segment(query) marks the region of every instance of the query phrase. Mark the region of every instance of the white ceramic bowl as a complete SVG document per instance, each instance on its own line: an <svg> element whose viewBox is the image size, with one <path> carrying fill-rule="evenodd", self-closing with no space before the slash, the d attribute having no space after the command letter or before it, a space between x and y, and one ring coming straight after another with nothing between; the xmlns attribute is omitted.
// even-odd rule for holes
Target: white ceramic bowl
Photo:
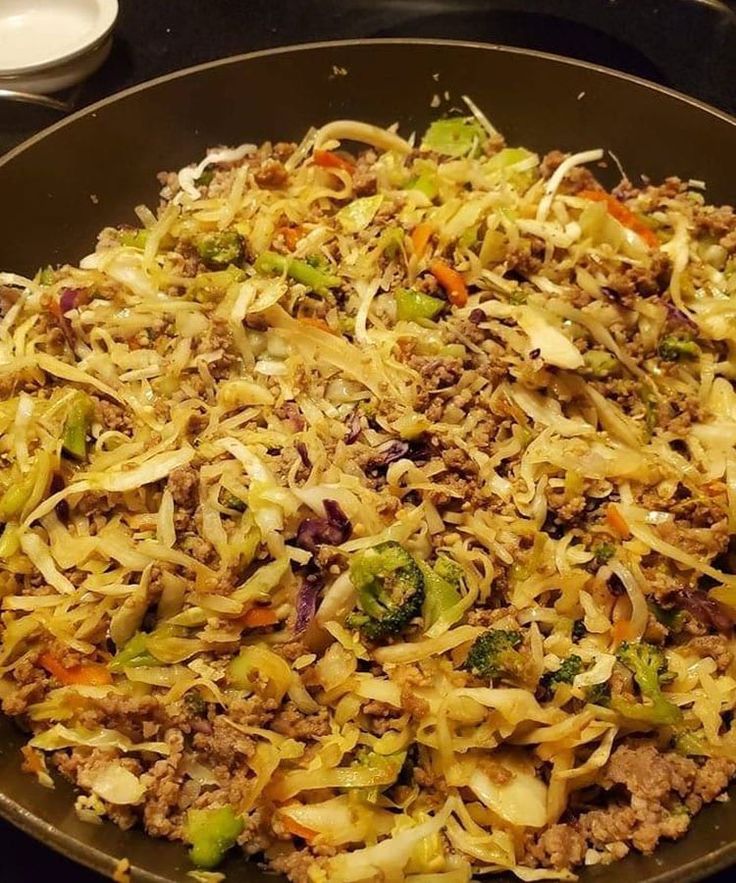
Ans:
<svg viewBox="0 0 736 883"><path fill-rule="evenodd" d="M98 68L109 54L113 29L118 13L118 0L0 0L0 88L43 94L58 91L79 82Z"/></svg>

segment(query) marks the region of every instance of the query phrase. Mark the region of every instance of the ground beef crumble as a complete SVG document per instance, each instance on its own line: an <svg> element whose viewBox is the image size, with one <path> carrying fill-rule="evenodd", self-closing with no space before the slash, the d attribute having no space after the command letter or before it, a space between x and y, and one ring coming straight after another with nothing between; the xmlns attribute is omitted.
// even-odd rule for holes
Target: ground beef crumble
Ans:
<svg viewBox="0 0 736 883"><path fill-rule="evenodd" d="M736 772L736 763L720 758L710 758L700 762L672 752L660 752L654 745L624 745L615 749L600 779L600 785L610 797L601 808L591 808L577 812L569 821L565 820L537 834L527 835L524 859L533 865L561 869L582 863L588 849L600 850L618 859L633 848L646 854L652 853L661 839L677 839L685 833L693 815L723 792Z"/></svg>

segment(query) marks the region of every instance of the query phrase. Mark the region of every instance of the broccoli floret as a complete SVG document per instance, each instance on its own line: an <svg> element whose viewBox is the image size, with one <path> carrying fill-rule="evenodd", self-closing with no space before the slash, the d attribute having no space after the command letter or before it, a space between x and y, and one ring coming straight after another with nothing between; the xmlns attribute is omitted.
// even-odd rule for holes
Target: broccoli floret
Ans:
<svg viewBox="0 0 736 883"><path fill-rule="evenodd" d="M583 669L583 663L581 657L575 654L571 654L567 659L565 659L557 670L545 673L539 681L538 697L542 702L551 699L555 692L557 686L563 683L571 685L575 677Z"/></svg>
<svg viewBox="0 0 736 883"><path fill-rule="evenodd" d="M658 349L659 354L662 359L666 361L676 361L693 360L698 358L700 354L700 348L692 339L670 335L663 338L660 342Z"/></svg>
<svg viewBox="0 0 736 883"><path fill-rule="evenodd" d="M617 696L612 698L610 706L625 718L655 725L674 725L682 719L682 714L678 707L667 700L661 691L662 684L670 680L672 676L668 673L666 659L662 650L645 642L632 643L623 642L617 652L617 658L632 672L643 697L650 700L650 704L632 702Z"/></svg>
<svg viewBox="0 0 736 883"><path fill-rule="evenodd" d="M220 269L239 262L243 255L244 249L244 241L242 236L234 231L224 231L222 232L212 233L201 236L196 242L196 247L199 255L209 268Z"/></svg>
<svg viewBox="0 0 736 883"><path fill-rule="evenodd" d="M522 644L523 640L521 632L513 630L490 629L478 637L473 644L462 667L476 676L484 678L503 678L519 679L523 674L526 667L526 657L517 650Z"/></svg>
<svg viewBox="0 0 736 883"><path fill-rule="evenodd" d="M561 666L556 671L546 673L542 679L548 686L553 688L557 685L562 683L571 684L577 674L581 672L583 665L581 657L574 653L562 662Z"/></svg>
<svg viewBox="0 0 736 883"><path fill-rule="evenodd" d="M663 607L654 601L649 600L648 605L650 610L657 620L659 622L664 625L671 631L677 633L681 631L684 623L685 617L684 611L673 608L671 609Z"/></svg>
<svg viewBox="0 0 736 883"><path fill-rule="evenodd" d="M602 565L608 562L615 555L616 549L612 543L604 542L593 548L596 563Z"/></svg>
<svg viewBox="0 0 736 883"><path fill-rule="evenodd" d="M593 704L606 707L610 704L611 695L610 694L610 686L607 681L603 683L594 685L587 688L585 692L585 697L587 702Z"/></svg>
<svg viewBox="0 0 736 883"><path fill-rule="evenodd" d="M609 352L597 350L589 350L584 355L584 371L593 378L600 379L606 378L615 374L619 371L620 365L617 359Z"/></svg>
<svg viewBox="0 0 736 883"><path fill-rule="evenodd" d="M420 614L425 594L424 579L421 571L411 555L399 544L393 541L388 541L356 554L351 561L350 570L351 579L358 592L358 602L363 612L350 616L347 622L350 626L359 629L366 637L375 640L400 633L414 617Z"/></svg>

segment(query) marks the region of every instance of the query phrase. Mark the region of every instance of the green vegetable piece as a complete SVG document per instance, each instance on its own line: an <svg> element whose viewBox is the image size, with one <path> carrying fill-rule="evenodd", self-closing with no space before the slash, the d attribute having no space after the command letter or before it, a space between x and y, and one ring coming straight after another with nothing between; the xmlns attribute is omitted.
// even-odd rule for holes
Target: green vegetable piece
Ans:
<svg viewBox="0 0 736 883"><path fill-rule="evenodd" d="M207 187L213 180L215 175L215 171L211 168L207 168L194 182L196 187Z"/></svg>
<svg viewBox="0 0 736 883"><path fill-rule="evenodd" d="M438 195L439 191L436 176L428 172L423 172L412 177L405 185L405 189L410 190L416 190L424 194L428 200L433 201Z"/></svg>
<svg viewBox="0 0 736 883"><path fill-rule="evenodd" d="M32 469L21 481L8 487L0 499L0 521L6 522L20 515L21 512L30 498L36 483L36 472Z"/></svg>
<svg viewBox="0 0 736 883"><path fill-rule="evenodd" d="M585 373L595 378L602 379L616 374L619 370L619 363L614 355L606 351L594 350L590 350L584 353Z"/></svg>
<svg viewBox="0 0 736 883"><path fill-rule="evenodd" d="M20 548L20 544L18 528L8 523L3 530L2 536L0 538L0 559L4 560L11 557L17 553Z"/></svg>
<svg viewBox="0 0 736 883"><path fill-rule="evenodd" d="M85 460L87 456L87 439L94 417L95 409L93 400L85 393L78 392L73 399L64 424L62 438L62 447L65 453L79 460Z"/></svg>
<svg viewBox="0 0 736 883"><path fill-rule="evenodd" d="M607 681L603 683L594 685L586 689L585 694L587 702L604 707L609 707L611 697L610 692L610 686Z"/></svg>
<svg viewBox="0 0 736 883"><path fill-rule="evenodd" d="M459 588L464 577L464 571L459 565L450 558L445 555L439 555L433 569L437 575L457 588Z"/></svg>
<svg viewBox="0 0 736 883"><path fill-rule="evenodd" d="M458 240L458 247L468 249L468 248L477 243L480 224L474 224L462 233Z"/></svg>
<svg viewBox="0 0 736 883"><path fill-rule="evenodd" d="M664 625L672 632L677 633L681 631L685 620L685 611L674 608L670 609L664 607L652 600L648 600L648 607L659 623Z"/></svg>
<svg viewBox="0 0 736 883"><path fill-rule="evenodd" d="M507 678L516 679L522 676L526 666L526 660L523 654L517 651L524 641L521 632L514 630L490 629L478 637L472 645L462 668L478 677L487 678Z"/></svg>
<svg viewBox="0 0 736 883"><path fill-rule="evenodd" d="M612 543L604 542L593 548L596 563L603 565L613 558L616 552L616 548Z"/></svg>
<svg viewBox="0 0 736 883"><path fill-rule="evenodd" d="M39 451L33 464L27 473L21 476L10 484L0 498L0 522L7 522L18 518L29 503L33 500L38 501L43 493L48 487L51 480L53 464L50 455L44 451Z"/></svg>
<svg viewBox="0 0 736 883"><path fill-rule="evenodd" d="M242 236L235 231L223 231L219 232L206 234L198 238L195 243L200 258L211 268L217 270L236 264L242 259L244 252L244 241Z"/></svg>
<svg viewBox="0 0 736 883"><path fill-rule="evenodd" d="M244 271L234 266L231 266L223 270L198 274L190 290L193 298L199 302L210 302L220 300L230 287L244 280L246 276Z"/></svg>
<svg viewBox="0 0 736 883"><path fill-rule="evenodd" d="M111 671L122 671L126 668L157 666L160 664L159 660L150 653L147 649L148 634L141 632L137 632L112 659L108 666Z"/></svg>
<svg viewBox="0 0 736 883"><path fill-rule="evenodd" d="M38 277L40 284L47 286L53 284L55 280L55 272L52 266L48 265L39 271L39 275Z"/></svg>
<svg viewBox="0 0 736 883"><path fill-rule="evenodd" d="M252 688L251 675L254 669L252 656L249 653L245 650L231 660L227 667L227 680L229 684L242 689Z"/></svg>
<svg viewBox="0 0 736 883"><path fill-rule="evenodd" d="M393 226L385 229L382 233L378 241L378 247L389 259L393 259L399 254L405 238L404 232L399 226Z"/></svg>
<svg viewBox="0 0 736 883"><path fill-rule="evenodd" d="M434 319L447 305L446 301L423 293L408 289L398 289L395 293L395 298L397 310L397 319L403 321L418 321L423 319L430 320Z"/></svg>
<svg viewBox="0 0 736 883"><path fill-rule="evenodd" d="M615 695L611 700L611 707L625 718L655 725L675 725L681 721L682 713L679 708L667 700L661 691L661 685L669 679L666 659L662 650L645 642L632 643L623 642L617 652L618 659L633 672L635 680L643 696L650 700L650 704L636 703Z"/></svg>
<svg viewBox="0 0 736 883"><path fill-rule="evenodd" d="M191 809L187 812L184 828L185 839L191 844L190 857L196 867L209 869L216 867L223 859L227 851L235 845L245 826L243 818L236 814L232 806L227 805L219 808L207 809Z"/></svg>
<svg viewBox="0 0 736 883"><path fill-rule="evenodd" d="M651 387L645 384L639 387L638 391L638 395L644 406L645 410L645 423L649 438L656 427L658 418L658 404L657 399Z"/></svg>
<svg viewBox="0 0 736 883"><path fill-rule="evenodd" d="M513 291L509 293L509 302L513 305L521 305L526 304L528 297L528 292L520 288Z"/></svg>
<svg viewBox="0 0 736 883"><path fill-rule="evenodd" d="M494 155L485 164L487 170L492 171L505 169L531 157L533 154L525 148L504 148Z"/></svg>
<svg viewBox="0 0 736 883"><path fill-rule="evenodd" d="M438 120L431 124L426 132L422 141L422 148L434 151L445 156L459 157L471 154L476 155L486 139L486 133L474 117L453 117Z"/></svg>
<svg viewBox="0 0 736 883"><path fill-rule="evenodd" d="M676 751L681 754L688 756L699 756L703 757L712 756L712 752L707 745L702 733L690 731L679 734L675 739L674 746Z"/></svg>
<svg viewBox="0 0 736 883"><path fill-rule="evenodd" d="M383 194L356 199L338 211L335 217L346 233L358 233L365 229L373 220L383 201Z"/></svg>
<svg viewBox="0 0 736 883"><path fill-rule="evenodd" d="M305 258L306 263L311 267L322 271L326 270L329 266L327 259L321 254L311 254Z"/></svg>
<svg viewBox="0 0 736 883"><path fill-rule="evenodd" d="M148 229L127 228L119 232L120 244L127 247L131 247L142 250L145 248L149 235Z"/></svg>
<svg viewBox="0 0 736 883"><path fill-rule="evenodd" d="M583 663L581 657L574 653L562 662L561 666L555 672L548 672L542 677L541 681L542 685L552 691L560 684L572 684L575 677L582 671Z"/></svg>
<svg viewBox="0 0 736 883"><path fill-rule="evenodd" d="M191 715L201 716L205 714L207 710L207 702L200 693L195 690L190 690L183 696L183 701L186 708Z"/></svg>
<svg viewBox="0 0 736 883"><path fill-rule="evenodd" d="M270 275L275 274L286 275L296 282L304 285L323 297L328 294L329 289L338 287L342 284L342 280L336 276L314 267L305 261L281 255L274 252L266 251L259 256L255 262L254 267L258 273Z"/></svg>
<svg viewBox="0 0 736 883"><path fill-rule="evenodd" d="M423 609L425 624L429 627L459 603L461 599L459 588L462 575L461 569L448 558L441 556L433 568L423 562L418 563L424 578L425 596Z"/></svg>
<svg viewBox="0 0 736 883"><path fill-rule="evenodd" d="M223 487L220 491L218 501L223 507L242 512L246 510L246 505L245 501L237 497L225 489Z"/></svg>
<svg viewBox="0 0 736 883"><path fill-rule="evenodd" d="M250 565L254 559L261 543L262 537L261 531L254 521L252 516L248 514L249 526L245 532L240 550L240 565L244 568Z"/></svg>
<svg viewBox="0 0 736 883"><path fill-rule="evenodd" d="M411 555L397 542L389 541L355 554L350 565L350 577L358 593L358 602L363 614L353 614L347 621L350 626L359 629L366 637L375 640L400 633L421 610L425 594L424 579L421 571Z"/></svg>
<svg viewBox="0 0 736 883"><path fill-rule="evenodd" d="M366 749L358 752L352 766L366 767L372 770L384 772L389 776L393 776L394 783L399 776L406 760L407 752L403 751L387 755L380 755L373 751ZM371 805L377 803L381 792L392 786L389 784L360 789L360 798Z"/></svg>
<svg viewBox="0 0 736 883"><path fill-rule="evenodd" d="M661 358L666 361L682 361L698 359L700 354L700 348L693 340L685 337L679 337L675 335L669 335L662 339L659 344L658 351Z"/></svg>

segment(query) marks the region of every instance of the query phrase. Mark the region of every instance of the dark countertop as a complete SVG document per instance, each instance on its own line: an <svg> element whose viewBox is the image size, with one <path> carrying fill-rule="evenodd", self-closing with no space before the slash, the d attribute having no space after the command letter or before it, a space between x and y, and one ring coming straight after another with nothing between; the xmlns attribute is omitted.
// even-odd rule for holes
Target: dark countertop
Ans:
<svg viewBox="0 0 736 883"><path fill-rule="evenodd" d="M126 87L176 69L222 57L273 46L328 39L397 36L443 37L520 45L576 57L633 73L670 86L736 114L736 5L709 0L537 0L379 0L120 0L121 13L110 58L92 78L65 96L77 109ZM0 821L0 883L99 883L103 879L56 854ZM0 102L0 152L59 118L56 113ZM712 878L711 883L726 883L726 874Z"/></svg>

